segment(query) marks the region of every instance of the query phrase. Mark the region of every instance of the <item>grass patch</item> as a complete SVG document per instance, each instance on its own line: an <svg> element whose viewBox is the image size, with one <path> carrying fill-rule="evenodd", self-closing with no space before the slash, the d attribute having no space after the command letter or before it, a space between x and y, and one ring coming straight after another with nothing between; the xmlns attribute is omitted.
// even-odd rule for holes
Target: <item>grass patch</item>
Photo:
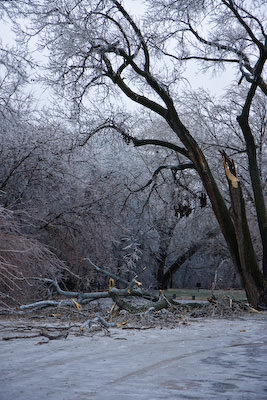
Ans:
<svg viewBox="0 0 267 400"><path fill-rule="evenodd" d="M206 300L209 296L210 298L212 294L211 290L203 289L169 289L165 291L165 295L170 298L171 298L175 295L177 299L192 299L192 295L193 297L194 295L196 300ZM214 290L213 293L216 298L221 298L225 296L228 296L233 299L241 301L246 301L247 299L245 291L243 290L229 289L231 290Z"/></svg>

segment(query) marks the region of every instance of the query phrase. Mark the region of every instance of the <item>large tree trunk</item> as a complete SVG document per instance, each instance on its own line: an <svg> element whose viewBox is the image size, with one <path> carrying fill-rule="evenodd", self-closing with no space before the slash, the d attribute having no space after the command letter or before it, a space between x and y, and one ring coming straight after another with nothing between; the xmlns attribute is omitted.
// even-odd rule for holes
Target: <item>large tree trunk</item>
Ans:
<svg viewBox="0 0 267 400"><path fill-rule="evenodd" d="M164 271L167 257L167 253L165 251L164 255L162 252L159 257L157 257L158 266L157 267L157 278L156 276L157 282L157 289L160 290L167 289L163 287Z"/></svg>
<svg viewBox="0 0 267 400"><path fill-rule="evenodd" d="M201 246L200 242L199 244L195 244L188 249L188 250L175 260L175 262L168 268L166 272L164 272L161 276L161 281L158 281L158 288L163 290L167 290L171 279L173 276L185 262L186 261L193 255L198 251Z"/></svg>
<svg viewBox="0 0 267 400"><path fill-rule="evenodd" d="M248 164L255 202L255 206L257 214L259 228L262 241L263 253L263 261L262 259L263 267L263 275L267 280L267 217L260 173L258 165L255 139L249 123L250 111L253 100L258 87L259 85L262 89L262 79L261 77L267 57L267 52L266 39L265 44L260 46L260 52L258 60L255 65L253 73L254 77L251 84L241 113L237 118L239 124L243 134L246 144L246 150L248 158Z"/></svg>
<svg viewBox="0 0 267 400"><path fill-rule="evenodd" d="M242 272L240 263L238 247L234 225L228 209L211 171L204 155L197 143L180 120L174 108L171 111L170 119L167 121L171 127L176 133L188 151L188 156L193 163L198 174L207 193L220 228L228 246L233 262L242 277Z"/></svg>
<svg viewBox="0 0 267 400"><path fill-rule="evenodd" d="M265 308L267 303L267 284L262 273L261 272L257 260L253 245L247 220L245 205L241 186L239 180L236 175L234 163L223 152L225 170L229 185L229 189L231 197L231 204L232 206L231 215L234 224L238 245L240 262L242 279L249 303L256 308Z"/></svg>
<svg viewBox="0 0 267 400"><path fill-rule="evenodd" d="M176 110L172 108L170 113L169 124L176 133L187 149L189 158L193 163L200 177L208 195L214 212L228 246L233 262L237 269L240 275L250 303L254 308L267 308L267 291L266 282L258 264L255 254L251 239L245 211L245 206L243 197L239 182L233 170L231 174L235 179L229 181L230 187L230 192L234 191L232 199L235 203L236 211L235 217L231 216L229 211L218 187L204 155L196 142L182 123L177 115ZM238 183L237 187L233 186L233 182ZM238 195L234 190L240 191Z"/></svg>
<svg viewBox="0 0 267 400"><path fill-rule="evenodd" d="M257 161L256 149L256 145L248 122L248 118L246 113L242 113L237 119L242 130L244 137L246 141L247 149L248 161L249 169L255 202L255 206L257 214L258 224L260 232L262 243L263 252L262 265L263 274L266 280L267 278L267 218L264 198L261 179Z"/></svg>

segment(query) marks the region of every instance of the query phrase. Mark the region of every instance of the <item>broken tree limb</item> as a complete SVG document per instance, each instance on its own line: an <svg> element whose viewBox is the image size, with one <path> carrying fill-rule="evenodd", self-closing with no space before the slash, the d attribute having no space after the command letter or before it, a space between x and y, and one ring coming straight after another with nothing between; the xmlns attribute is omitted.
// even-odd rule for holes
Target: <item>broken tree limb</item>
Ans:
<svg viewBox="0 0 267 400"><path fill-rule="evenodd" d="M133 288L136 287L136 289L142 285L142 283L137 280L138 276L137 274L131 281L128 281L104 269L99 267L94 263L93 263L89 257L86 258L83 259L86 260L97 270L97 271L102 273L110 278L115 281L125 284L128 291L132 291ZM148 292L144 292L143 289L140 293L140 296L150 296L152 295ZM142 272L146 271L145 270L145 268L144 268ZM138 290L135 292L137 293L139 291Z"/></svg>
<svg viewBox="0 0 267 400"><path fill-rule="evenodd" d="M59 284L56 278L52 280L53 279L44 278L40 280L44 281L43 282L52 284L55 288L56 289L58 294L68 297L78 297L80 294L80 292L66 291L60 288Z"/></svg>
<svg viewBox="0 0 267 400"><path fill-rule="evenodd" d="M114 274L109 273L109 272L97 267L100 272L102 272L113 279L120 281L126 284L126 288L122 289L115 288L110 288L109 290L113 289L118 292L119 295L126 295L126 292L135 296L151 296L151 293L145 291L140 288L141 283L136 280L137 276L133 278L130 282L122 279L118 277ZM59 284L55 278L54 280L45 278L44 277L43 281L47 283L53 284L56 289L58 294L68 297L77 297L82 301L85 299L96 299L105 297L109 297L109 292L86 292L88 293L79 292L67 291L60 288Z"/></svg>
<svg viewBox="0 0 267 400"><path fill-rule="evenodd" d="M72 298L69 300L46 300L40 301L25 305L21 305L20 309L24 310L29 309L38 309L48 307L67 306L76 307L79 311L81 308L81 306L89 302L103 298L117 298L133 296L141 297L147 300L151 300L156 297L148 291L143 290L140 286L143 285L138 281L136 275L131 281L127 281L108 271L99 267L95 264L88 258L87 259L96 270L104 274L109 277L112 282L116 281L123 283L126 287L122 289L116 288L113 283L112 284L107 291L99 292L85 292L87 293L63 290L60 286L56 278L54 279L42 278L43 282L48 283L53 285L59 295ZM155 306L156 302L152 304Z"/></svg>
<svg viewBox="0 0 267 400"><path fill-rule="evenodd" d="M129 282L108 271L103 269L99 267L88 257L83 259L84 260L88 261L94 268L97 271L109 277L110 278L114 279L115 281L120 282L126 285L127 287L129 284Z"/></svg>
<svg viewBox="0 0 267 400"><path fill-rule="evenodd" d="M123 309L131 313L137 313L144 312L152 308L156 311L158 311L164 308L168 308L171 304L171 301L168 300L162 292L157 302L149 302L148 304L139 306L135 306L119 297L115 294L111 292L111 296L113 300L117 305L120 309Z"/></svg>
<svg viewBox="0 0 267 400"><path fill-rule="evenodd" d="M55 307L63 305L64 306L72 306L74 305L72 301L66 300L57 301L53 300L42 300L44 301L40 301L25 305L21 305L20 308L20 309L24 310L33 308L38 309L40 309L48 307Z"/></svg>
<svg viewBox="0 0 267 400"><path fill-rule="evenodd" d="M98 315L94 318L86 321L79 327L82 329L89 327L90 328L93 323L100 323L103 327L107 329L113 327L117 327L117 323L113 322L107 322L104 318L99 315Z"/></svg>
<svg viewBox="0 0 267 400"><path fill-rule="evenodd" d="M116 294L112 293L110 295L114 302L119 308L119 309L123 309L131 313L137 313L145 311L147 309L143 306L135 306L119 297Z"/></svg>
<svg viewBox="0 0 267 400"><path fill-rule="evenodd" d="M267 296L267 285L261 272L258 267L258 263L252 240L247 218L244 198L240 181L237 177L234 161L227 156L225 152L221 152L224 162L224 166L226 174L228 180L232 211L231 212L231 216L234 226L239 254L241 274L246 292L249 304L258 309L261 308L261 303L264 303L264 297Z"/></svg>
<svg viewBox="0 0 267 400"><path fill-rule="evenodd" d="M78 292L71 292L63 290L60 288L58 283L56 281L55 287L61 289L59 290L57 289L59 294L68 297L72 296L77 298L77 303L81 305L87 304L89 302L103 298L112 298L112 295L116 295L118 297L125 297L132 296L148 298L148 297L152 298L153 297L150 293L146 291L142 291L139 287L135 288L130 287L136 283L131 281L127 288L121 289L117 289L115 286L107 291L99 292L84 293ZM72 307L76 307L74 299L69 300L44 300L25 305L21 305L20 308L21 310L32 309L39 309L47 307L68 306Z"/></svg>
<svg viewBox="0 0 267 400"><path fill-rule="evenodd" d="M18 339L30 339L35 338L40 336L40 334L33 334L29 335L25 335L9 336L3 336L2 339L4 341L6 341Z"/></svg>
<svg viewBox="0 0 267 400"><path fill-rule="evenodd" d="M67 338L69 334L68 332L63 332L62 334L62 332L58 334L59 333L55 334L51 334L50 332L46 331L42 331L40 332L40 336L42 336L48 338L50 340L65 339Z"/></svg>

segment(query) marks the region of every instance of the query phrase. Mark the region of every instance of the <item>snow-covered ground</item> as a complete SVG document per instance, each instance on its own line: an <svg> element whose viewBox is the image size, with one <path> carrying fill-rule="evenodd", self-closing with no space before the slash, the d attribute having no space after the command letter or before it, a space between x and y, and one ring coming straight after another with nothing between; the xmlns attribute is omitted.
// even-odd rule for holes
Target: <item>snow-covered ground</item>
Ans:
<svg viewBox="0 0 267 400"><path fill-rule="evenodd" d="M242 316L240 319L207 319L191 321L189 325L182 325L174 329L165 329L131 330L116 328L110 330L111 336L104 335L102 331L92 336L78 336L71 335L61 340L53 340L40 345L40 338L18 339L0 342L0 400L112 400L197 399L262 400L267 399L267 354L266 350L267 338L267 313Z"/></svg>

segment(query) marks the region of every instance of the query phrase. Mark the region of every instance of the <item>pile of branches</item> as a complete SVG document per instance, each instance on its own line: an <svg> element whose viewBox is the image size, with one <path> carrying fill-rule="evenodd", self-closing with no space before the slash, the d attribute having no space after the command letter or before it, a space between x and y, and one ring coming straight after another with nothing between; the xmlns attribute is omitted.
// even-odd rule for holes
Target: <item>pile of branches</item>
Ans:
<svg viewBox="0 0 267 400"><path fill-rule="evenodd" d="M4 324L2 319L0 326L0 337L5 340L40 338L39 344L48 343L49 341L59 339L65 339L69 336L73 335L78 336L92 336L97 335L111 336L117 332L114 328L118 328L122 330L146 330L152 328L168 328L168 329L191 324L194 318L199 317L227 317L249 311L253 311L249 307L240 302L236 302L228 298L224 298L216 301L212 298L207 304L203 305L195 303L189 304L181 304L176 302L165 308L157 310L153 307L147 308L146 311L134 310L129 311L122 309L115 303L110 307L111 302L104 299L95 301L89 305L80 306L73 301L73 307L58 306L55 312L51 311L50 307L45 308L41 315L38 309L31 309L30 313L27 312L15 317L13 320L8 317L8 323ZM138 305L144 310L143 306ZM12 321L12 327L9 326ZM232 313L228 310L232 309Z"/></svg>
<svg viewBox="0 0 267 400"><path fill-rule="evenodd" d="M116 275L97 266L89 258L88 260L91 265L99 272L109 277L109 287L107 291L91 292L82 292L70 291L62 289L57 279L42 278L42 282L53 287L56 291L57 295L61 295L60 299L52 300L44 300L20 306L20 310L40 309L48 307L64 307L68 306L75 307L79 310L81 310L83 306L94 301L107 298L112 299L114 303L119 309L123 309L131 313L140 313L152 308L156 311L167 308L171 305L171 301L169 301L162 291L159 296L155 296L149 291L142 289L142 285L135 276L130 282ZM129 299L137 298L145 300L147 304L140 304L134 305ZM125 286L124 288L117 288L116 285L118 283Z"/></svg>
<svg viewBox="0 0 267 400"><path fill-rule="evenodd" d="M130 281L123 279L96 265L88 258L91 265L99 272L109 277L109 286L106 291L94 292L75 292L62 289L57 279L42 278L43 282L55 289L56 295L54 299L48 299L20 306L20 310L24 312L38 312L42 309L47 309L56 308L59 313L66 313L66 309L73 310L72 319L75 312L75 317L83 321L86 319L85 325L89 327L96 324L100 326L104 329L120 326L128 329L132 328L141 329L152 327L165 327L172 328L181 324L188 323L189 318L218 317L227 317L236 316L249 311L255 311L246 304L227 297L219 299L213 297L201 302L189 302L184 303L172 298L168 298L162 290L158 295L148 290L144 290L137 276ZM125 288L116 288L117 283Z"/></svg>
<svg viewBox="0 0 267 400"><path fill-rule="evenodd" d="M180 325L189 323L189 318L208 317L231 317L252 310L248 305L229 298L219 299L211 298L204 302L184 304L172 298L168 298L162 290L156 296L154 292L143 289L138 276L129 281L95 265L89 258L86 259L97 272L109 278L109 286L107 290L96 292L89 292L71 291L63 289L60 277L67 268L59 259L37 240L25 234L22 230L16 213L10 211L0 206L0 305L6 307L9 313L15 309L10 308L10 304L16 305L20 304L20 315L31 315L41 319L41 309L44 318L52 315L54 320L58 317L58 323L63 322L66 317L73 322L64 327L64 335L76 329L76 334L82 334L95 331L103 331L106 335L110 328L119 327L123 329L145 329L157 327L173 328ZM27 303L37 296L43 300ZM49 330L46 337L50 340L53 335ZM40 328L36 335L45 336ZM54 314L51 309L57 309ZM55 339L59 335L55 334Z"/></svg>

